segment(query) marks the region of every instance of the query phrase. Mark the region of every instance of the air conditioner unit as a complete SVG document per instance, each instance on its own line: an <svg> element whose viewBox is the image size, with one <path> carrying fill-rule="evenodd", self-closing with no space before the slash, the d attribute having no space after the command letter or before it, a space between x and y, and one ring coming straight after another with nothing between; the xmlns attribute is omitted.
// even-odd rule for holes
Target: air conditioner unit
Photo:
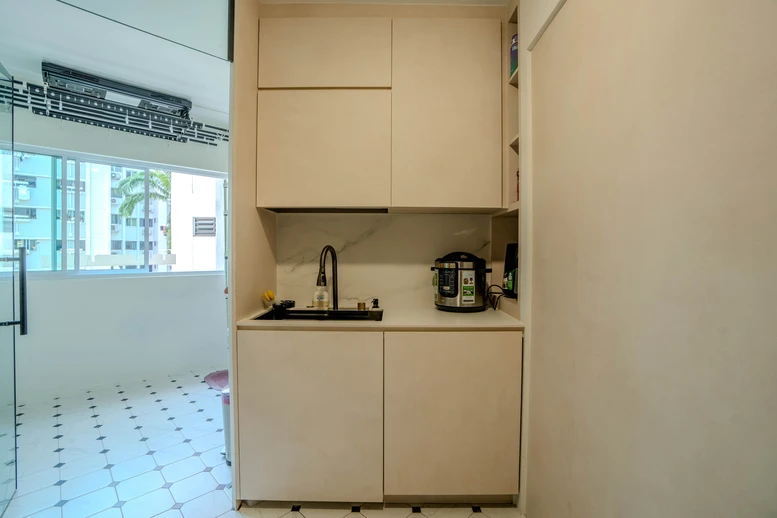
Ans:
<svg viewBox="0 0 777 518"><path fill-rule="evenodd" d="M120 225L114 224L112 224L111 227L111 232L114 233L118 233L120 230Z"/></svg>
<svg viewBox="0 0 777 518"><path fill-rule="evenodd" d="M116 198L111 198L111 204L116 204L118 203L118 199Z"/></svg>
<svg viewBox="0 0 777 518"><path fill-rule="evenodd" d="M188 119L192 105L191 101L173 96L89 74L51 63L43 62L42 67L43 80L49 88L62 91L69 92L143 109L162 113Z"/></svg>
<svg viewBox="0 0 777 518"><path fill-rule="evenodd" d="M112 179L116 179L117 180L121 179L121 174L117 172L112 172L111 175Z"/></svg>

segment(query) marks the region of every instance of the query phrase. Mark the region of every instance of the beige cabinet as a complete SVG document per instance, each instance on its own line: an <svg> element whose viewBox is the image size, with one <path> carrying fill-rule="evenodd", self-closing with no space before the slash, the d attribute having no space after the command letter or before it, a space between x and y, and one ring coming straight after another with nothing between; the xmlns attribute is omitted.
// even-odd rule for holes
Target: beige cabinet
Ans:
<svg viewBox="0 0 777 518"><path fill-rule="evenodd" d="M240 495L243 500L378 502L383 500L383 332L291 331L238 331L238 423L240 447Z"/></svg>
<svg viewBox="0 0 777 518"><path fill-rule="evenodd" d="M392 92L392 206L399 207L495 208L501 206L502 197L501 148L501 36L500 21L495 19L452 19L419 18L415 19L393 19Z"/></svg>
<svg viewBox="0 0 777 518"><path fill-rule="evenodd" d="M258 88L358 87L391 87L391 20L387 18L355 18L265 18L260 20L259 43Z"/></svg>
<svg viewBox="0 0 777 518"><path fill-rule="evenodd" d="M518 493L521 389L521 332L385 332L385 432L385 463L384 490L386 495L512 495Z"/></svg>
<svg viewBox="0 0 777 518"><path fill-rule="evenodd" d="M240 497L246 500L382 502L382 447L383 335L376 332L239 331L237 349L238 430Z"/></svg>
<svg viewBox="0 0 777 518"><path fill-rule="evenodd" d="M313 90L259 90L258 95L257 140L257 206L269 208L320 207L339 207L362 208L390 206L391 191L391 90L334 89Z"/></svg>

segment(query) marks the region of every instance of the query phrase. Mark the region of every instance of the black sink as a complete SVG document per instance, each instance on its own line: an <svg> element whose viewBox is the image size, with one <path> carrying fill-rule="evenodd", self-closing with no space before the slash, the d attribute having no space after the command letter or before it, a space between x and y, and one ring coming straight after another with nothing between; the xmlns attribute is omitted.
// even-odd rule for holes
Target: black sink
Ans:
<svg viewBox="0 0 777 518"><path fill-rule="evenodd" d="M306 320L329 321L382 321L383 317L383 309L377 309L360 310L354 309L296 309L275 308L270 311L254 319L259 320Z"/></svg>

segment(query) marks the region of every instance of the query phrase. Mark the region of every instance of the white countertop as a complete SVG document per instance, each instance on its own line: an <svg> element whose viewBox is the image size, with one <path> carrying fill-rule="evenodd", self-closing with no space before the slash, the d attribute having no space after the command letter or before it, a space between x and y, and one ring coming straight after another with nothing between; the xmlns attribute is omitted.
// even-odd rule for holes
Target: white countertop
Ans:
<svg viewBox="0 0 777 518"><path fill-rule="evenodd" d="M450 331L454 330L469 331L477 330L490 331L519 331L524 329L524 323L501 311L495 311L490 308L483 312L475 313L455 313L442 311L431 307L420 309L385 309L382 321L337 321L257 320L253 319L265 313L270 309L258 312L250 318L239 321L237 325L240 330L313 330L396 331Z"/></svg>

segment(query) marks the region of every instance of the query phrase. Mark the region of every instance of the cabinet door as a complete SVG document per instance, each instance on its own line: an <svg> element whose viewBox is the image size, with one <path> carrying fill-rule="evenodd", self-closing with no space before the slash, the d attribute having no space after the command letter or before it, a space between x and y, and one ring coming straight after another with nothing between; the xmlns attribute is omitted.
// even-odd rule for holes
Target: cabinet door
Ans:
<svg viewBox="0 0 777 518"><path fill-rule="evenodd" d="M238 331L237 368L240 498L252 500L374 502L382 501L382 366L383 333L377 332Z"/></svg>
<svg viewBox="0 0 777 518"><path fill-rule="evenodd" d="M390 202L391 154L391 94L389 90L340 89L336 90L260 90L258 94L257 169L257 206L272 208L295 207L388 207Z"/></svg>
<svg viewBox="0 0 777 518"><path fill-rule="evenodd" d="M393 23L392 134L392 205L398 207L492 208L501 206L501 95L500 74L501 66L500 21L493 19L395 19Z"/></svg>
<svg viewBox="0 0 777 518"><path fill-rule="evenodd" d="M386 495L510 495L518 493L520 440L521 332L386 332L385 337L385 467L384 488Z"/></svg>
<svg viewBox="0 0 777 518"><path fill-rule="evenodd" d="M259 43L258 88L351 87L391 87L391 20L387 18L265 18L260 20Z"/></svg>

